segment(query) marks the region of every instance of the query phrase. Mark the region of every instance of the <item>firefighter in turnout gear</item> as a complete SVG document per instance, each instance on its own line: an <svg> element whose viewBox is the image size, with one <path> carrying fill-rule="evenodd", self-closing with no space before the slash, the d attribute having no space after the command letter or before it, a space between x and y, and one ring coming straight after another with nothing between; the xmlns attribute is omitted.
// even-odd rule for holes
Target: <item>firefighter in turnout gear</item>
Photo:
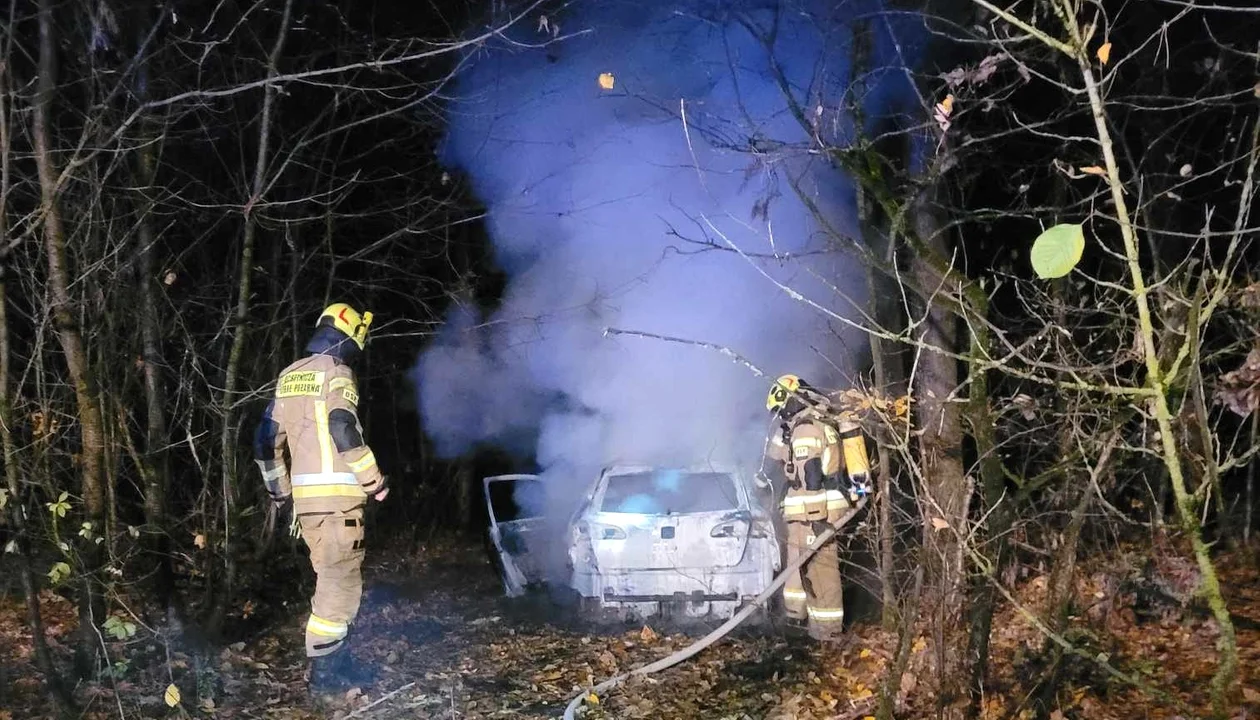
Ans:
<svg viewBox="0 0 1260 720"><path fill-rule="evenodd" d="M864 436L852 416L834 411L824 397L795 375L783 375L774 382L767 399L767 409L776 414L776 427L768 440L766 457L773 461L783 487L776 492L787 529L787 550L789 563L814 544L814 539L870 491L868 459ZM806 621L809 635L819 641L834 639L842 629L844 616L838 540L834 537L785 582L783 589L784 610L789 618Z"/></svg>
<svg viewBox="0 0 1260 720"><path fill-rule="evenodd" d="M285 368L279 376L273 398L267 406L255 434L254 455L267 490L281 517L292 520L292 529L305 540L317 581L305 630L306 655L311 661L310 687L316 693L372 684L372 673L356 664L344 646L359 609L362 589L361 566L364 555L364 509L369 497L381 502L387 494L386 481L364 439L357 413L359 399L355 374L350 364L364 348L373 314L359 312L342 302L328 306L317 319L316 328L305 349L308 355Z"/></svg>

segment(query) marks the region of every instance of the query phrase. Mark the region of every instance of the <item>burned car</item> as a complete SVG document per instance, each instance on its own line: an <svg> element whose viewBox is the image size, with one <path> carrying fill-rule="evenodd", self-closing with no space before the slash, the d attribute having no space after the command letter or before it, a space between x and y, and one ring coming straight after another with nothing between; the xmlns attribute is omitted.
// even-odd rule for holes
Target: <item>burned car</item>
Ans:
<svg viewBox="0 0 1260 720"><path fill-rule="evenodd" d="M751 493L737 469L708 467L662 468L643 466L617 466L604 469L590 486L563 528L547 528L542 517L505 519L495 513L491 490L497 482L518 484L539 481L533 476L502 476L486 479L487 500L491 513L491 532L508 595L521 594L526 586L541 581L544 564L557 562L544 554L564 548L567 586L577 596L580 609L588 619L640 619L659 615L675 619L727 618L769 586L780 566L780 551L771 517Z"/></svg>

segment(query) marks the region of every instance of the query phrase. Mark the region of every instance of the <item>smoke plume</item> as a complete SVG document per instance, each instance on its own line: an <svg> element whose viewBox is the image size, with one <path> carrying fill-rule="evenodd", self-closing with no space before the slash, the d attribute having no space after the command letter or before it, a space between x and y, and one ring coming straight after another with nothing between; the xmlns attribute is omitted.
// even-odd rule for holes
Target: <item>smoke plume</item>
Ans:
<svg viewBox="0 0 1260 720"><path fill-rule="evenodd" d="M427 432L444 455L456 456L483 442L534 453L555 499L570 500L607 463L670 465L725 462L751 466L760 461L768 420L764 404L771 378L790 371L824 387L841 387L864 360L866 338L776 286L774 280L840 315L860 320L856 307L866 303L864 271L835 238L858 234L851 183L811 150L811 133L842 143L852 130L839 105L849 102L850 19L871 15L872 4L782 3L613 2L602 0L516 30L513 43L484 55L461 80L451 111L444 159L467 175L486 206L495 259L510 279L500 305L486 317L472 303L456 304L442 333L420 358L414 373ZM627 336L604 336L610 326L727 346L765 371L766 379L712 349ZM898 74L867 78L868 106L887 106ZM877 56L890 55L884 19L868 22ZM771 51L740 19L775 31ZM560 23L560 34L590 28L584 35L541 47ZM797 194L799 189L826 219L824 226ZM600 86L602 73L611 73L612 89ZM804 115L794 114L785 86Z"/></svg>

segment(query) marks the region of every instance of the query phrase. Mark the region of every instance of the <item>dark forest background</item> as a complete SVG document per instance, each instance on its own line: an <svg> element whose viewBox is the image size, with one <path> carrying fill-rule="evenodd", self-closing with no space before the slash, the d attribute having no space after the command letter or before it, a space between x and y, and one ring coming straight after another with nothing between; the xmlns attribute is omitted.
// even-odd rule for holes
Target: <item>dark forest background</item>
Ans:
<svg viewBox="0 0 1260 720"><path fill-rule="evenodd" d="M564 17L572 3L263 0L253 3L14 0L0 31L0 425L3 442L5 589L24 599L25 620L39 638L41 587L76 602L82 626L72 665L37 641L34 660L47 679L100 676L99 625L128 596L218 642L240 635L244 602L280 592L265 572L280 541L248 448L268 382L299 353L321 307L340 300L374 312L373 338L359 372L365 432L394 489L387 504L374 510L375 549L403 553L440 534L477 542L483 526L479 481L485 474L531 468L531 460L488 448L464 458L438 459L426 437L409 372L455 300L471 298L491 309L505 286L467 181L438 159L458 73L481 52L546 52L547 32L528 51L502 39L501 29ZM1256 382L1260 380L1253 204L1260 102L1260 16L1254 9L1169 0L1128 3L1026 0L1007 9L985 2L895 2L886 11L921 18L930 43L913 73L924 102L873 124L859 143L778 145L776 153L811 153L846 170L861 188L865 236L835 239L836 252L858 250L883 301L871 309L873 362L856 397L876 446L881 499L863 540L873 562L865 582L882 604L882 624L902 638L929 624L941 714L958 716L981 701L994 613L1014 601L1007 592L1037 568L1050 587L1038 607L1045 660L1034 704L1044 716L1069 664L1083 661L1070 627L1078 603L1077 558L1120 555L1116 583L1142 582L1214 619L1216 661L1193 703L1224 718L1239 706L1246 669L1214 564L1222 553L1250 553L1255 525ZM1034 237L1056 223L1080 224L1088 241L1073 273L1062 279L1037 279L1027 260ZM758 27L742 3L718 4L710 16ZM900 681L887 682L879 714L890 717ZM69 708L69 683L50 681L50 691ZM905 671L906 639L888 673Z"/></svg>

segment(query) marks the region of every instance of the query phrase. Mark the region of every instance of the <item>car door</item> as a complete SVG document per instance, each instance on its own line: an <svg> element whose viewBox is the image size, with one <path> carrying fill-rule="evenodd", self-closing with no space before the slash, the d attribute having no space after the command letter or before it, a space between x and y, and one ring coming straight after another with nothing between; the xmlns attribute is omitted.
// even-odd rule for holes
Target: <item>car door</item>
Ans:
<svg viewBox="0 0 1260 720"><path fill-rule="evenodd" d="M496 555L506 594L510 597L522 596L529 585L543 582L545 543L542 538L543 516L536 509L518 501L532 486L541 489L541 478L530 474L514 474L483 478L483 492L489 520L488 534Z"/></svg>

